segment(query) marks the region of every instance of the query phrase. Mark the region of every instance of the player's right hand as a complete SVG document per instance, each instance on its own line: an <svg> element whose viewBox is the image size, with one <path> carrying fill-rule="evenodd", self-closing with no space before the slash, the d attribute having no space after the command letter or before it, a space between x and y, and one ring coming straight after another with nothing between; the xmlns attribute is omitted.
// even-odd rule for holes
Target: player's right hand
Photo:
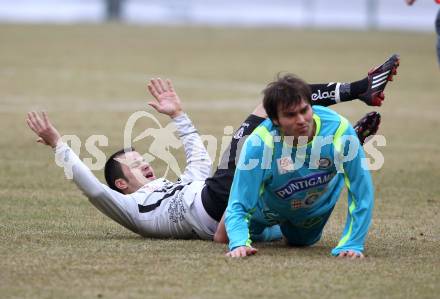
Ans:
<svg viewBox="0 0 440 299"><path fill-rule="evenodd" d="M39 113L33 112L29 112L27 115L26 121L30 129L35 132L38 137L37 142L45 144L55 148L57 144L61 137L59 133L56 129L51 123L46 113L44 112Z"/></svg>
<svg viewBox="0 0 440 299"><path fill-rule="evenodd" d="M240 246L227 253L226 254L227 257L244 257L256 254L258 250L257 249L250 246Z"/></svg>
<svg viewBox="0 0 440 299"><path fill-rule="evenodd" d="M173 118L177 117L183 113L180 99L175 91L170 79L165 81L159 78L155 79L151 79L148 85L148 89L150 93L156 99L147 103L149 105L159 112L167 115Z"/></svg>

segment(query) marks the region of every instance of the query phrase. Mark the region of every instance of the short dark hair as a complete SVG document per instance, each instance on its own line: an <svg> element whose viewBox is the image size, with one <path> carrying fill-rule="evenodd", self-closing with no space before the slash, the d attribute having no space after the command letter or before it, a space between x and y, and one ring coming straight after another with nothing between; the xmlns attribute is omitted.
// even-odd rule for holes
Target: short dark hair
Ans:
<svg viewBox="0 0 440 299"><path fill-rule="evenodd" d="M127 180L127 179L123 173L121 165L121 163L114 158L116 158L128 152L131 152L136 150L133 148L128 148L126 149L122 149L112 154L106 162L105 164L104 173L107 184L110 188L116 191L121 192L121 190L117 188L114 181L120 178Z"/></svg>
<svg viewBox="0 0 440 299"><path fill-rule="evenodd" d="M291 74L286 74L282 76L279 73L276 80L268 84L266 88L263 91L263 105L270 120L278 119L278 106L282 104L282 108L287 108L299 104L303 100L310 104L311 102L311 91L310 87L306 82L295 75Z"/></svg>

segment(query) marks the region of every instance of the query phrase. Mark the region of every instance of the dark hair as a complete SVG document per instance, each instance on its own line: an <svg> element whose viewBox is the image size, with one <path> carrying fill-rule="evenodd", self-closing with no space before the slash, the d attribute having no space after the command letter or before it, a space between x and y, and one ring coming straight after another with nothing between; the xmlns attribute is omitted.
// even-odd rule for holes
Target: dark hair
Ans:
<svg viewBox="0 0 440 299"><path fill-rule="evenodd" d="M120 162L115 159L116 158L126 153L127 152L131 152L135 150L134 148L126 148L128 149L123 149L116 152L109 157L105 164L104 173L107 184L110 188L116 191L121 192L121 190L116 187L115 184L115 180L119 179L120 178L127 180L127 179L124 174L123 175L122 168Z"/></svg>
<svg viewBox="0 0 440 299"><path fill-rule="evenodd" d="M292 74L286 74L282 76L278 73L276 81L270 82L263 91L263 105L270 120L278 120L278 108L281 104L283 109L299 104L303 100L310 104L311 100L311 90L308 84L303 80Z"/></svg>

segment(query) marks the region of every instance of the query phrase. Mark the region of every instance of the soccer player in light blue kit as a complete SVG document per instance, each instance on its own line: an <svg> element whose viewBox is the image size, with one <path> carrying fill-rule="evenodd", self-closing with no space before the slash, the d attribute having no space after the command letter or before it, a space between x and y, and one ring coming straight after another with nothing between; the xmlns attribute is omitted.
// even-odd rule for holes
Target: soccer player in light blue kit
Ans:
<svg viewBox="0 0 440 299"><path fill-rule="evenodd" d="M323 229L345 185L348 190L348 211L346 223L340 242L331 252L335 256L355 258L363 258L365 240L371 220L374 198L372 180L368 169L363 164L364 153L354 130L347 120L330 109L320 106L311 107L311 90L304 81L292 75L287 75L269 84L265 90L263 104L269 118L256 128L244 143L235 174L225 218L230 250L227 255L233 257L247 256L256 253L256 249L251 246L250 233L257 233L267 227L279 224L288 244L294 246L311 246L321 238Z"/></svg>

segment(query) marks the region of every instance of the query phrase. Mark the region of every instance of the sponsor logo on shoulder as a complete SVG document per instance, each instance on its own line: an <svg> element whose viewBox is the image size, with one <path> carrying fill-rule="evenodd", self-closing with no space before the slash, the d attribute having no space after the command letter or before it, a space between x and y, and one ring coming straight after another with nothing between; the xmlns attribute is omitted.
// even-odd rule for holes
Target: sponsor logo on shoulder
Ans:
<svg viewBox="0 0 440 299"><path fill-rule="evenodd" d="M289 156L285 156L287 157L284 157L277 159L278 172L280 175L285 174L294 170L294 164L292 158Z"/></svg>

